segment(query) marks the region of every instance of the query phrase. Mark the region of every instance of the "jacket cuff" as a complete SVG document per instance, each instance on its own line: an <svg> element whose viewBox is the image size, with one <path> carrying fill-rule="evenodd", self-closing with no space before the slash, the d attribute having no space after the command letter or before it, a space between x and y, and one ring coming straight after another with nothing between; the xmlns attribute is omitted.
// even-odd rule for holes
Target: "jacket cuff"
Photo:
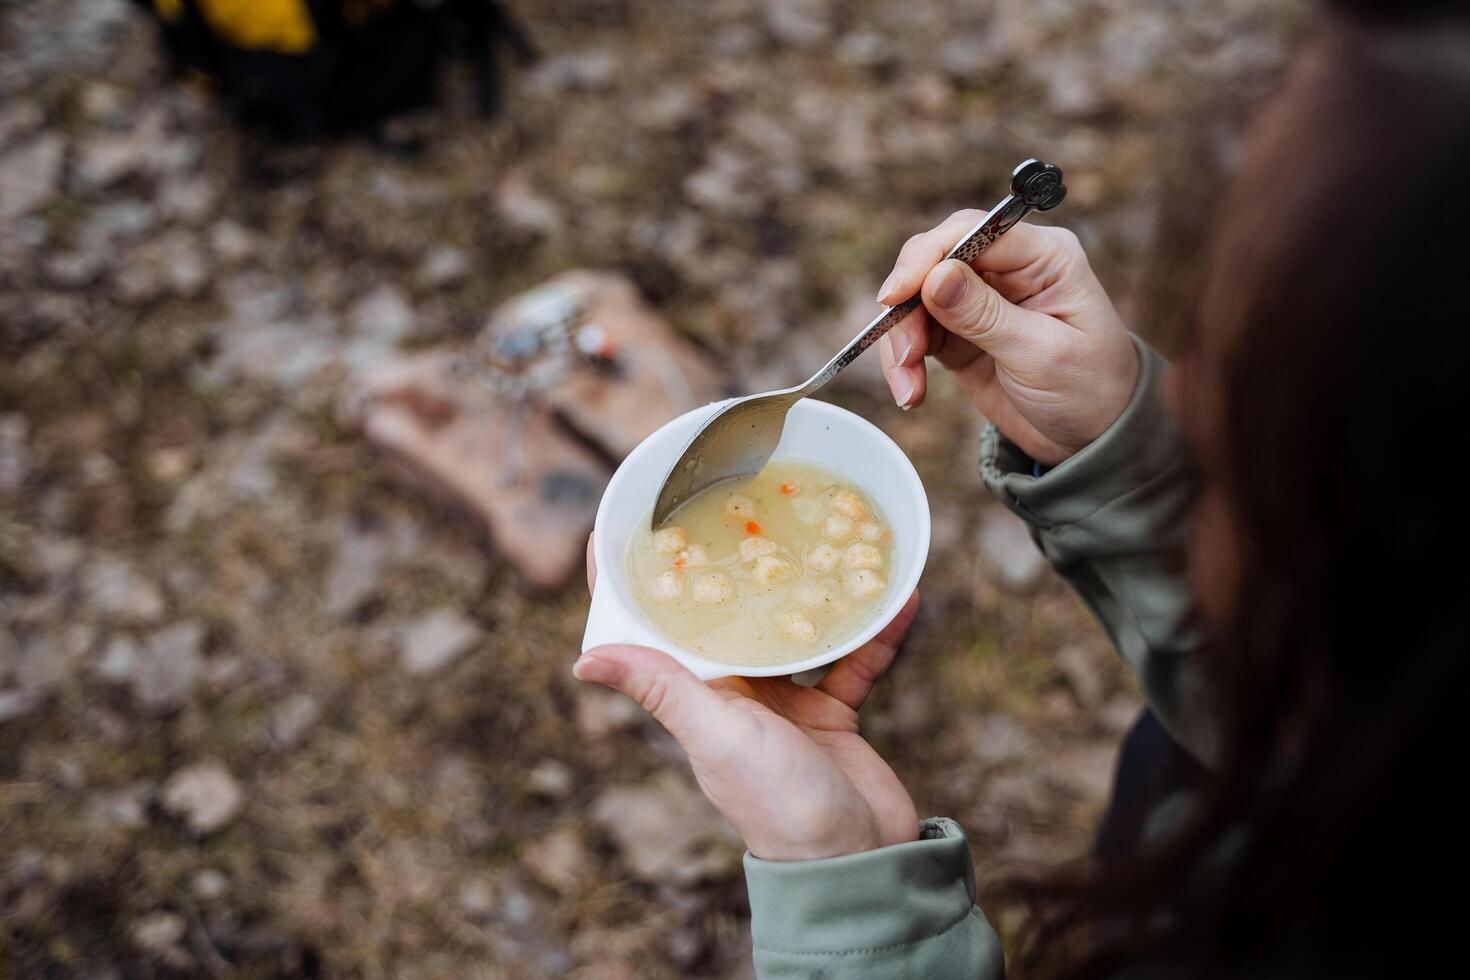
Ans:
<svg viewBox="0 0 1470 980"><path fill-rule="evenodd" d="M921 942L963 925L970 915L976 901L973 867L968 844L958 824L947 818L931 818L920 823L920 839L871 851L812 861L766 861L746 853L744 861L752 915L752 941L757 950L806 956L875 952Z"/></svg>
<svg viewBox="0 0 1470 980"><path fill-rule="evenodd" d="M1169 364L1158 353L1134 335L1133 340L1139 359L1139 377L1130 403L1108 429L1087 446L1057 466L1036 477L1033 461L992 424L987 424L982 436L981 471L986 485L1011 509L1037 528L1044 529L1081 522L1111 502L1185 464L1184 440L1172 415L1164 409L1160 396L1161 383Z"/></svg>

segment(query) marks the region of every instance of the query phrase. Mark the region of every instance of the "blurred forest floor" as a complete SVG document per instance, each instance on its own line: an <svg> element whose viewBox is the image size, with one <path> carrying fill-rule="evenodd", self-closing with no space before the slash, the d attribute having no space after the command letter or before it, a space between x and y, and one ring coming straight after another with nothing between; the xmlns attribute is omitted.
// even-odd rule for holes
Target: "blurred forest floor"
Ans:
<svg viewBox="0 0 1470 980"><path fill-rule="evenodd" d="M507 113L488 122L471 113L462 72L450 71L441 107L416 120L432 137L421 155L391 155L362 140L275 147L240 132L196 91L169 82L147 25L121 0L0 2L0 171L27 208L0 221L0 975L58 977L745 977L751 970L739 846L697 795L675 744L625 701L569 677L587 602L580 580L553 594L527 589L474 520L399 483L337 416L342 387L361 365L470 335L502 299L573 266L620 269L744 391L794 382L875 312L872 297L903 240L962 207L989 207L1016 162L1033 154L1064 166L1072 196L1050 219L1076 229L1128 320L1169 348L1186 329L1190 278L1219 177L1236 152L1241 111L1269 90L1303 25L1294 5L1271 0L1055 0L640 3L600 0L512 3L548 56L534 68L509 70ZM1005 931L1020 920L996 888L1002 870L1080 855L1102 804L1117 743L1140 703L1101 632L977 478L978 416L942 381L922 409L900 414L886 397L873 359L844 375L829 397L868 416L906 447L929 486L935 523L922 618L864 720L926 814L953 815L969 832L987 908ZM474 642L438 672L408 673L396 655L403 635L446 625ZM393 344L373 344L378 318L408 314Z"/></svg>

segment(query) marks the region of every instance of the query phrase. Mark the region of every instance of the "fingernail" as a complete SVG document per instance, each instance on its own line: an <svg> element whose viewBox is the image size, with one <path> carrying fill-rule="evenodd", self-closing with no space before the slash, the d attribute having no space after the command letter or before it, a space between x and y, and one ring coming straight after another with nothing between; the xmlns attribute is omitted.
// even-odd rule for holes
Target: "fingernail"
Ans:
<svg viewBox="0 0 1470 980"><path fill-rule="evenodd" d="M896 363L906 365L913 348L912 341L906 343L901 353L896 359Z"/></svg>
<svg viewBox="0 0 1470 980"><path fill-rule="evenodd" d="M601 684L615 688L622 675L623 669L622 665L602 658L584 655L574 665L572 670L574 677L581 681Z"/></svg>
<svg viewBox="0 0 1470 980"><path fill-rule="evenodd" d="M953 262L947 262L939 280L932 291L932 298L935 304L942 309L955 309L963 297L966 287L966 279L962 270Z"/></svg>
<svg viewBox="0 0 1470 980"><path fill-rule="evenodd" d="M896 272L890 274L879 289L877 296L877 301L881 304L886 303L885 299L893 288Z"/></svg>
<svg viewBox="0 0 1470 980"><path fill-rule="evenodd" d="M898 388L896 394L896 402L899 407L905 411L909 409L911 400L914 393L914 384L911 378L904 376L898 379Z"/></svg>

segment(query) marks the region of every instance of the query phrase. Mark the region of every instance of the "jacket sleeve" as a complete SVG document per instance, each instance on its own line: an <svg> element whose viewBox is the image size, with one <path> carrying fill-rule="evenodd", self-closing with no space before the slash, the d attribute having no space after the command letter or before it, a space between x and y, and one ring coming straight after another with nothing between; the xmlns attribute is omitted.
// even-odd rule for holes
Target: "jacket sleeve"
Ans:
<svg viewBox="0 0 1470 980"><path fill-rule="evenodd" d="M918 841L830 859L794 862L765 861L746 854L745 866L752 913L751 923L756 975L762 980L836 980L843 977L896 980L1003 980L1004 962L999 938L975 903L975 882L968 844L957 824L946 818L923 820Z"/></svg>
<svg viewBox="0 0 1470 980"><path fill-rule="evenodd" d="M1031 526L1032 536L1049 562L1068 580L1099 619L1124 659L1137 675L1148 703L1171 734L1204 761L1211 757L1212 735L1206 714L1200 710L1197 676L1190 659L1205 637L1203 624L1185 573L1185 556L1196 494L1196 483L1178 426L1160 401L1160 386L1168 362L1135 337L1140 359L1140 377L1127 409L1099 438L1063 463L1037 477L1034 463L991 424L982 437L981 473L988 487Z"/></svg>
<svg viewBox="0 0 1470 980"><path fill-rule="evenodd" d="M982 473L989 488L1029 524L1039 548L1093 610L1140 681L1158 717L1180 741L1206 760L1211 756L1207 716L1195 707L1199 700L1191 656L1204 640L1203 625L1183 572L1196 486L1179 430L1160 402L1160 384L1167 365L1159 355L1136 338L1141 374L1129 406L1103 435L1064 463L1038 477L1034 463L990 425L982 439ZM919 841L853 855L810 862L768 862L746 855L756 973L763 980L834 978L932 978L936 980L1002 980L1005 965L999 937L974 903L975 891L969 848L957 823L943 818L924 821Z"/></svg>

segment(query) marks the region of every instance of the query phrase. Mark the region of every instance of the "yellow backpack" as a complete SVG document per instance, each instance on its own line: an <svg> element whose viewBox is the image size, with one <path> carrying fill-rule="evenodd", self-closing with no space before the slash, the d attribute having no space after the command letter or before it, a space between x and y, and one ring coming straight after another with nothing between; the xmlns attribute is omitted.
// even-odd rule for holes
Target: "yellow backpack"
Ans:
<svg viewBox="0 0 1470 980"><path fill-rule="evenodd" d="M494 48L503 42L525 62L537 55L524 31L497 0L144 0L136 0L153 14L175 68L209 78L224 101L242 120L290 133L307 135L369 126L392 114L431 102L436 95L438 70L451 34L460 38L474 71L479 109L491 116L500 106L500 89ZM452 20L460 29L454 33L445 29Z"/></svg>

